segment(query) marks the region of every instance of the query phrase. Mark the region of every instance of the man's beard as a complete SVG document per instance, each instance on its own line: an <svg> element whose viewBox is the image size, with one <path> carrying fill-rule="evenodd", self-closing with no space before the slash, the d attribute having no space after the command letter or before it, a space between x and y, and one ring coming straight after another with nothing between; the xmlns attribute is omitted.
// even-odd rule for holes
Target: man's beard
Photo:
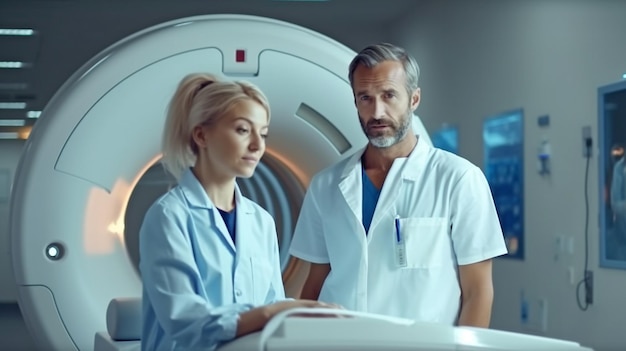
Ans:
<svg viewBox="0 0 626 351"><path fill-rule="evenodd" d="M360 118L361 126L371 145L377 148L387 148L392 146L404 139L412 125L412 113L409 109L406 113L404 118L397 123L388 119L370 120L365 126ZM369 132L370 128L379 125L386 125L394 132L390 135L375 135L381 132Z"/></svg>

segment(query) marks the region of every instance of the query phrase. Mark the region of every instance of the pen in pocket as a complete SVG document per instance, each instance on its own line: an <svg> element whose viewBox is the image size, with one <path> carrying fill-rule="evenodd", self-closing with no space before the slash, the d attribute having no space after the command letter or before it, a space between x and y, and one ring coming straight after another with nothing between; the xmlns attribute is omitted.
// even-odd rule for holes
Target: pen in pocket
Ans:
<svg viewBox="0 0 626 351"><path fill-rule="evenodd" d="M395 221L395 227L396 239L398 243L401 242L400 222L400 220L399 216L396 216Z"/></svg>

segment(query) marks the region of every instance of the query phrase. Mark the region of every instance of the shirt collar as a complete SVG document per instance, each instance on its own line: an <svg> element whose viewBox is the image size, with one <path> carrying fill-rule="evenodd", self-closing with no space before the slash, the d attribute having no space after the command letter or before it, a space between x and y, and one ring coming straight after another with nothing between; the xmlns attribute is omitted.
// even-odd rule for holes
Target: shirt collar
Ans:
<svg viewBox="0 0 626 351"><path fill-rule="evenodd" d="M182 175L179 184L180 187L190 205L194 207L205 208L210 209L216 206L214 204L210 199L202 185L190 168L187 168ZM249 213L254 212L254 208L246 202L237 183L235 183L235 202L239 212L244 212Z"/></svg>
<svg viewBox="0 0 626 351"><path fill-rule="evenodd" d="M419 138L418 134L418 141L415 147L407 157L398 158L394 162L400 161L402 158L408 167L404 167L403 178L414 179L419 175L421 168L418 166L426 160L425 156L430 152L432 148L425 139ZM360 167L360 161L362 156L365 151L366 147L363 147L352 155L347 161L342 173L342 178L347 177L356 167Z"/></svg>

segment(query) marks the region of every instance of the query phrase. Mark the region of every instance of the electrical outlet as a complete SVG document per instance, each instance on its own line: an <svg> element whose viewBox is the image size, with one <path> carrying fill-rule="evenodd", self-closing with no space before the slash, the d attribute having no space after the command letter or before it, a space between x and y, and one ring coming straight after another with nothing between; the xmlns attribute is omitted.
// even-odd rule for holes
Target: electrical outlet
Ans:
<svg viewBox="0 0 626 351"><path fill-rule="evenodd" d="M575 268L572 266L571 265L568 269L568 276L569 284L574 286L576 277L575 274Z"/></svg>
<svg viewBox="0 0 626 351"><path fill-rule="evenodd" d="M589 305L593 303L593 272L589 270L588 269L585 273L585 301L587 305Z"/></svg>
<svg viewBox="0 0 626 351"><path fill-rule="evenodd" d="M583 141L582 139L583 145L582 143L583 149L583 157L587 158L591 157L592 144L591 127L592 126L584 126L582 129L582 135Z"/></svg>

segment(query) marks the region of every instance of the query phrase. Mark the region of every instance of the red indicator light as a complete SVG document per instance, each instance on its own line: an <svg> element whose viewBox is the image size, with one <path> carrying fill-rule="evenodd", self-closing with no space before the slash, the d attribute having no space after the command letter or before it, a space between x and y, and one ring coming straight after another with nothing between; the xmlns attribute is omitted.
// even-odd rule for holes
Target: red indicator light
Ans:
<svg viewBox="0 0 626 351"><path fill-rule="evenodd" d="M245 50L237 49L235 55L236 62L245 62Z"/></svg>

